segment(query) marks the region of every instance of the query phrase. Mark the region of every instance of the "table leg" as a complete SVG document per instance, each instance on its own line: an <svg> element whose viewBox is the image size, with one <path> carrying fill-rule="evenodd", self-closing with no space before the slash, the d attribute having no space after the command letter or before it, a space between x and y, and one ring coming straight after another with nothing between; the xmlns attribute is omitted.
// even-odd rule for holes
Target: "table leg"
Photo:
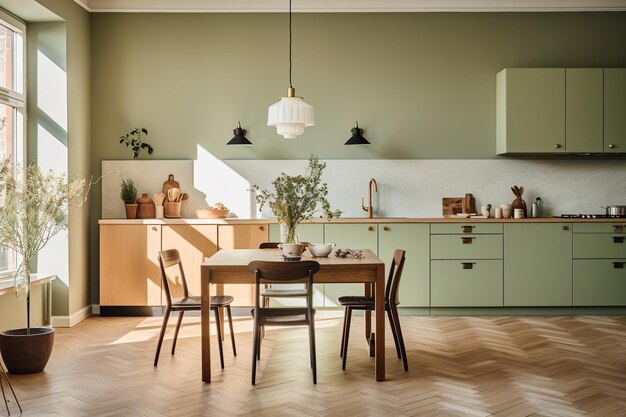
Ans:
<svg viewBox="0 0 626 417"><path fill-rule="evenodd" d="M369 345L372 338L371 325L371 311L365 311L364 315L365 333L365 337L366 341ZM372 296L372 291L373 283L364 283L364 295L367 297ZM369 348L370 356L374 356L373 349Z"/></svg>
<svg viewBox="0 0 626 417"><path fill-rule="evenodd" d="M375 375L377 381L385 381L385 303L384 294L385 290L384 273L384 266L380 265L377 269L377 277L376 284L374 289L375 293L375 332L376 334L375 341L376 359L375 357L376 365Z"/></svg>
<svg viewBox="0 0 626 417"><path fill-rule="evenodd" d="M201 329L202 357L201 361L202 371L202 382L211 383L211 366L210 343L210 299L211 295L210 282L210 270L202 268L201 275Z"/></svg>

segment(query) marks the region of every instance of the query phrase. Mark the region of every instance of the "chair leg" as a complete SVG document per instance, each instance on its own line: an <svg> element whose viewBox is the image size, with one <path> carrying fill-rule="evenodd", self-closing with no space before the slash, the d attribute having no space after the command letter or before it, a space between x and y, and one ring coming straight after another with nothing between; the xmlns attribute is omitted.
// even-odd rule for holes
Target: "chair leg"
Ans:
<svg viewBox="0 0 626 417"><path fill-rule="evenodd" d="M220 317L219 312L219 307L211 308L211 309L214 313L215 317L215 321L217 332L218 350L219 348L220 360L221 368L224 369L224 359L223 350L222 335Z"/></svg>
<svg viewBox="0 0 626 417"><path fill-rule="evenodd" d="M252 360L252 364L251 381L252 385L255 385L256 376L257 362L257 358L258 354L257 353L259 342L259 327L257 322L255 318L253 329L253 345Z"/></svg>
<svg viewBox="0 0 626 417"><path fill-rule="evenodd" d="M164 314L163 321L157 346L154 362L154 363L155 368L158 364L159 356L163 340L171 310L167 307L166 310Z"/></svg>
<svg viewBox="0 0 626 417"><path fill-rule="evenodd" d="M317 377L316 358L316 354L315 331L315 327L314 318L311 317L309 320L309 329L310 349L310 353L311 363L313 378L313 383L317 385Z"/></svg>
<svg viewBox="0 0 626 417"><path fill-rule="evenodd" d="M257 335L256 333L257 340L257 344L258 342L256 353L257 351L257 360L260 361L261 351L261 345L262 337L262 333L264 333L264 326L259 326L259 329Z"/></svg>
<svg viewBox="0 0 626 417"><path fill-rule="evenodd" d="M342 330L342 335L340 351L340 357L343 357L344 346L345 342L345 337L347 318L346 320L347 311L347 307L345 307L344 310L344 314Z"/></svg>
<svg viewBox="0 0 626 417"><path fill-rule="evenodd" d="M390 324L391 329L398 358L398 359L402 359L399 343L396 327L394 318L393 317L390 309L387 309L387 313Z"/></svg>
<svg viewBox="0 0 626 417"><path fill-rule="evenodd" d="M392 313L393 318L394 318L397 331L398 339L402 355L404 370L408 372L408 363L405 346L404 344L403 337L400 325L399 315L397 310L395 306L390 309Z"/></svg>
<svg viewBox="0 0 626 417"><path fill-rule="evenodd" d="M183 318L184 314L184 310L180 310L182 311L179 311L179 315L177 320L177 324L175 330L173 341L171 354L174 355L177 341L177 339Z"/></svg>
<svg viewBox="0 0 626 417"><path fill-rule="evenodd" d="M352 308L346 306L346 312L345 316L346 324L344 334L344 338L343 336L344 342L342 360L342 370L346 369L347 354L349 343L349 338L351 319L352 312Z"/></svg>
<svg viewBox="0 0 626 417"><path fill-rule="evenodd" d="M229 326L231 335L231 340L233 352L233 356L237 356L235 340L233 325L233 322L231 309L230 305L227 305L226 308L227 313L229 322Z"/></svg>
<svg viewBox="0 0 626 417"><path fill-rule="evenodd" d="M263 308L269 308L270 302L270 297L268 297L262 296L262 304ZM261 336L262 338L265 337L265 328L263 325L261 328ZM265 287L268 288L268 286Z"/></svg>

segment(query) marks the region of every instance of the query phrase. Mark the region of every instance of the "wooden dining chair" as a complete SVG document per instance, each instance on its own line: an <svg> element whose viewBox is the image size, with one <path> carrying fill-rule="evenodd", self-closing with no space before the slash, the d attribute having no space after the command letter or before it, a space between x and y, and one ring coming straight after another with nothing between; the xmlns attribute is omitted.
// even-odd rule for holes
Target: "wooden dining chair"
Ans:
<svg viewBox="0 0 626 417"><path fill-rule="evenodd" d="M158 342L154 362L155 368L158 363L161 348L170 314L173 310L179 312L177 323L173 340L171 354L174 355L179 331L185 311L201 311L201 296L190 296L179 252L176 248L168 250L159 251L159 261L161 272L163 288L166 299L166 308ZM233 351L233 355L236 356L236 348L232 320L232 315L230 306L234 299L232 296L226 295L220 296L211 296L210 305L210 310L214 312L216 326L221 368L224 369L224 363L221 328L219 313L219 309L225 307L228 317ZM178 271L183 290L183 297L173 298L170 284L176 280L170 279L167 273L168 268L178 266Z"/></svg>
<svg viewBox="0 0 626 417"><path fill-rule="evenodd" d="M252 311L254 320L253 337L252 372L251 381L254 386L256 382L256 376L257 362L260 358L261 340L261 329L267 326L290 326L307 325L309 330L310 360L313 376L313 383L317 384L314 317L315 311L312 306L313 284L314 274L319 271L319 263L315 261L286 262L254 261L248 264L249 271L255 274L255 307ZM304 282L306 286L306 307L269 307L261 306L260 299L261 285L267 283L293 283L295 282Z"/></svg>
<svg viewBox="0 0 626 417"><path fill-rule="evenodd" d="M402 334L397 307L399 304L398 290L405 260L405 255L406 251L396 248L393 258L386 285L385 296L385 309L389 319L398 357L403 360L404 371L408 371L408 365L405 347ZM342 369L345 370L346 366L350 326L351 318L353 310L360 310L375 311L375 305L374 297L362 296L343 296L338 298L338 303L345 307L345 311L343 327L343 333L340 352L342 359Z"/></svg>
<svg viewBox="0 0 626 417"><path fill-rule="evenodd" d="M271 297L272 298L280 298L303 297L307 297L307 290L304 288L297 288L279 289L275 288L270 284L265 284L261 290L260 294L262 302L263 307L269 307ZM280 242L264 242L259 245L259 249L277 249Z"/></svg>

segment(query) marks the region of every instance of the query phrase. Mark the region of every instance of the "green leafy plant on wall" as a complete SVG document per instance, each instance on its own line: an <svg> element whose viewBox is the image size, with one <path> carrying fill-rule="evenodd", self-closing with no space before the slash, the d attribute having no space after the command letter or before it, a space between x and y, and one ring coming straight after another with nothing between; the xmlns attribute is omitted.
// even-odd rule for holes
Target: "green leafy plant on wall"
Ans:
<svg viewBox="0 0 626 417"><path fill-rule="evenodd" d="M143 128L136 128L131 131L125 135L120 136L119 144L124 144L128 147L130 147L133 153L133 159L137 159L141 150L146 150L150 156L154 150L152 146L142 140L142 135L148 135L147 129Z"/></svg>

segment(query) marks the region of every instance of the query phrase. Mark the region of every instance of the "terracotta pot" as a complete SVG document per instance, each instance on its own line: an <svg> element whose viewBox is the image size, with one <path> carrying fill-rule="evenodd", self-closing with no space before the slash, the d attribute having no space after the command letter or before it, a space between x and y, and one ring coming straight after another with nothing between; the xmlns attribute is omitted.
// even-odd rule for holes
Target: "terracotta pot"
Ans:
<svg viewBox="0 0 626 417"><path fill-rule="evenodd" d="M137 214L138 204L125 204L126 216L127 219L135 219L137 218Z"/></svg>
<svg viewBox="0 0 626 417"><path fill-rule="evenodd" d="M180 202L170 202L166 201L163 206L164 210L164 214L165 218L181 218L181 209L182 203Z"/></svg>
<svg viewBox="0 0 626 417"><path fill-rule="evenodd" d="M3 360L9 372L15 374L24 374L41 372L45 367L50 357L54 342L54 329L46 327L36 327L30 329L30 334L26 334L27 330L24 328L5 331L0 333L0 351Z"/></svg>
<svg viewBox="0 0 626 417"><path fill-rule="evenodd" d="M149 198L147 193L143 193L141 197L137 199L138 206L136 218L140 219L156 218L155 208L155 203Z"/></svg>

